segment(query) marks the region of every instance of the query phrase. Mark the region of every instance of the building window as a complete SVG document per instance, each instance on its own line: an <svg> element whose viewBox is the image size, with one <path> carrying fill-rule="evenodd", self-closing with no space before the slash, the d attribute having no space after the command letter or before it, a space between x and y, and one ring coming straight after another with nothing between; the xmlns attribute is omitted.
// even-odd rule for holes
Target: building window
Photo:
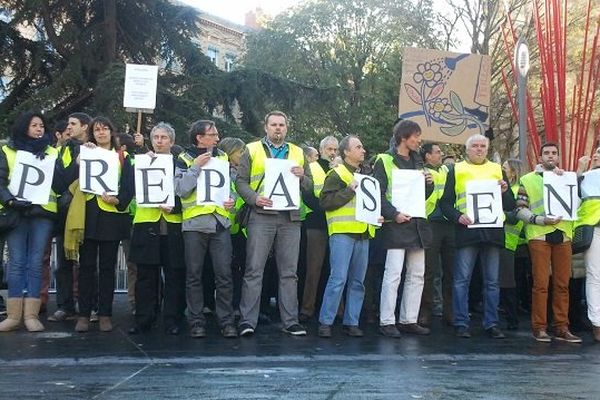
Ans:
<svg viewBox="0 0 600 400"><path fill-rule="evenodd" d="M226 54L225 57L225 63L224 68L226 72L229 72L233 71L234 67L235 60L235 56L231 54Z"/></svg>
<svg viewBox="0 0 600 400"><path fill-rule="evenodd" d="M212 63L216 65L217 65L218 50L216 48L212 47L208 47L207 54L206 54L209 58Z"/></svg>

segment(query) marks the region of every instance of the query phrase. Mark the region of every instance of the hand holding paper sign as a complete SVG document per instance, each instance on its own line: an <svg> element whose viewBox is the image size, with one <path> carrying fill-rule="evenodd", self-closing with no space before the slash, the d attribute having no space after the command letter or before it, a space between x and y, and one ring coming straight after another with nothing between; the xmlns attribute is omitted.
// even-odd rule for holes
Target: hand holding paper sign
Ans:
<svg viewBox="0 0 600 400"><path fill-rule="evenodd" d="M223 207L227 210L229 210L234 206L235 202L233 199L229 198L223 202Z"/></svg>
<svg viewBox="0 0 600 400"><path fill-rule="evenodd" d="M202 167L206 165L211 159L211 153L209 152L205 152L207 153L204 153L195 158L194 162L197 166Z"/></svg>
<svg viewBox="0 0 600 400"><path fill-rule="evenodd" d="M304 170L302 167L298 166L293 166L290 171L291 171L291 173L300 178L304 176Z"/></svg>

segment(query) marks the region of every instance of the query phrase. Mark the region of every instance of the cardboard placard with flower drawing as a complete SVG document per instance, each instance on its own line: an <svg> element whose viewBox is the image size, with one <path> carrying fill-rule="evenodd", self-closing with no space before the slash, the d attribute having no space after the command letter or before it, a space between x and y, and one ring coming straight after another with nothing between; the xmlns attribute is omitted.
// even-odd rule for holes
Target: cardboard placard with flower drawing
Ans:
<svg viewBox="0 0 600 400"><path fill-rule="evenodd" d="M484 134L489 126L490 84L490 56L456 53L426 49L406 48L404 52L399 102L399 117L417 122L421 127L423 140L444 143L464 144L467 137L477 133Z"/></svg>

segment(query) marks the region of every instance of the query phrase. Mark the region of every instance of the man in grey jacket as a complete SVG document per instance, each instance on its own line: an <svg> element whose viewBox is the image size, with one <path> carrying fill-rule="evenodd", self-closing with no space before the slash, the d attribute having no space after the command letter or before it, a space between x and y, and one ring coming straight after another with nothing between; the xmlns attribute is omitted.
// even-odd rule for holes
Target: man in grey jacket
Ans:
<svg viewBox="0 0 600 400"><path fill-rule="evenodd" d="M301 190L306 193L313 190L312 177L302 150L298 146L285 141L287 130L287 117L283 112L275 111L265 115L265 129L266 135L263 139L249 144L241 159L236 180L236 188L238 193L251 208L247 229L248 233L247 248L246 269L242 284L240 307L241 319L237 329L241 336L252 335L256 327L259 313L263 273L268 256L273 246L279 279L278 302L284 332L296 336L306 335L306 330L298 323L297 270L301 230L301 220L299 210L279 211L263 209L273 205L272 200L265 195L263 181L265 170L265 162L266 158L287 159L294 161L296 165L290 171L299 178Z"/></svg>

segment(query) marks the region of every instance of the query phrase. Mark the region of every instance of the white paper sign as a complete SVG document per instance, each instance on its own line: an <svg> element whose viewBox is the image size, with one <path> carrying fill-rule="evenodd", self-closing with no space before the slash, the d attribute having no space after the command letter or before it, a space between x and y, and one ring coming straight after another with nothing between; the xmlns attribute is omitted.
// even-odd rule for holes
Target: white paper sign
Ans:
<svg viewBox="0 0 600 400"><path fill-rule="evenodd" d="M271 210L295 210L299 209L300 203L300 185L299 178L291 172L291 168L298 165L293 160L266 158L265 163L264 196L274 201L272 207L264 207L264 209Z"/></svg>
<svg viewBox="0 0 600 400"><path fill-rule="evenodd" d="M580 186L582 198L595 197L600 196L600 168L587 172L583 174L584 178Z"/></svg>
<svg viewBox="0 0 600 400"><path fill-rule="evenodd" d="M172 207L175 205L173 156L169 154L156 154L154 158L147 155L135 155L135 160L134 171L135 177L136 203L137 207L146 208L155 208L161 205Z"/></svg>
<svg viewBox="0 0 600 400"><path fill-rule="evenodd" d="M577 177L575 172L565 172L561 175L558 175L553 172L545 171L543 174L543 191L544 211L547 216L561 217L565 220L571 221L577 219L577 212L580 200L578 196L578 186Z"/></svg>
<svg viewBox="0 0 600 400"><path fill-rule="evenodd" d="M83 192L101 195L106 192L107 194L114 195L118 195L119 177L119 157L117 152L104 149L98 147L91 149L85 146L80 146L80 168L79 172L80 190Z"/></svg>
<svg viewBox="0 0 600 400"><path fill-rule="evenodd" d="M363 222L374 225L381 226L381 224L378 220L381 215L381 202L380 185L378 180L370 176L354 173L354 179L357 181L358 185L355 191L355 200L356 204L355 213L355 217L357 221Z"/></svg>
<svg viewBox="0 0 600 400"><path fill-rule="evenodd" d="M197 205L215 205L223 206L224 202L230 198L230 165L228 161L221 160L213 157L210 161L201 168L197 183Z"/></svg>
<svg viewBox="0 0 600 400"><path fill-rule="evenodd" d="M158 71L158 66L150 65L126 64L126 68L124 88L123 106L126 108L149 109L154 109L156 104L157 81Z"/></svg>
<svg viewBox="0 0 600 400"><path fill-rule="evenodd" d="M411 217L417 217L426 218L425 197L425 177L422 171L405 169L392 169L392 204L398 212Z"/></svg>
<svg viewBox="0 0 600 400"><path fill-rule="evenodd" d="M42 160L38 159L35 155L29 152L20 150L16 152L15 166L11 174L8 189L16 198L23 200L27 200L34 204L40 205L44 205L48 204L51 190L56 158L55 156L47 156Z"/></svg>
<svg viewBox="0 0 600 400"><path fill-rule="evenodd" d="M503 227L503 212L501 188L497 180L471 180L466 183L466 193L467 215L474 223L467 226L470 228L480 228Z"/></svg>

